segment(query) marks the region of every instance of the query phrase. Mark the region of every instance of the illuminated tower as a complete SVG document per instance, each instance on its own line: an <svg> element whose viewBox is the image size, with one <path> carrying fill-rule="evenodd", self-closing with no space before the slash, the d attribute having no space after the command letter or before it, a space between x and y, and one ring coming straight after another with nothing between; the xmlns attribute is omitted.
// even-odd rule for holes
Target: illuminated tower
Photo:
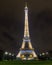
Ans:
<svg viewBox="0 0 52 65"><path fill-rule="evenodd" d="M17 56L17 58L19 58L23 60L30 60L36 58L37 58L37 56L35 52L34 53L34 48L32 46L30 38L29 31L28 18L28 8L26 3L25 7L25 11L24 9L25 13L25 19L24 32L24 36L23 40L22 45L19 52Z"/></svg>

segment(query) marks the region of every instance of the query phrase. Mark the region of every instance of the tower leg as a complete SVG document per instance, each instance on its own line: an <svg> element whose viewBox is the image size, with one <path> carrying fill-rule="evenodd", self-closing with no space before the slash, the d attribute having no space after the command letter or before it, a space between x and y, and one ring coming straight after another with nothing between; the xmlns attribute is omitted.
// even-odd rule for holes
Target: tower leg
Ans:
<svg viewBox="0 0 52 65"><path fill-rule="evenodd" d="M19 58L20 58L21 50L16 57Z"/></svg>

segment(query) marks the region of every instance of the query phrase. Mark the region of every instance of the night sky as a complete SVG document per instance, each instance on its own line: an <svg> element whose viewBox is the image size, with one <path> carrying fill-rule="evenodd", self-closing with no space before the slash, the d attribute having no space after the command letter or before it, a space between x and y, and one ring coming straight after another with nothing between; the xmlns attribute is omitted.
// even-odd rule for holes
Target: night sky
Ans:
<svg viewBox="0 0 52 65"><path fill-rule="evenodd" d="M0 49L2 49L2 50L10 52L15 53L17 54L21 46L23 40L24 28L24 12L25 0L1 0L0 3ZM43 51L52 50L52 0L28 0L27 3L28 3L29 13L29 21L30 35L32 44L35 49L35 51L39 51L37 52Z"/></svg>

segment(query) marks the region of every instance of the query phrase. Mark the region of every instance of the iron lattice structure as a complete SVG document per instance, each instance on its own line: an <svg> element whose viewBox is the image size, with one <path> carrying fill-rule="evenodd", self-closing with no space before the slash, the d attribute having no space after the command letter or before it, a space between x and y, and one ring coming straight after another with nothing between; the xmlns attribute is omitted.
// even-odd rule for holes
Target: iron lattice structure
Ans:
<svg viewBox="0 0 52 65"><path fill-rule="evenodd" d="M34 53L34 48L33 48L31 43L29 31L28 18L28 8L26 3L25 7L25 11L24 9L25 13L25 19L24 32L24 36L23 40L22 45L19 52L17 56L17 58L19 58L23 60L30 60L36 58L37 58L37 56L35 52Z"/></svg>

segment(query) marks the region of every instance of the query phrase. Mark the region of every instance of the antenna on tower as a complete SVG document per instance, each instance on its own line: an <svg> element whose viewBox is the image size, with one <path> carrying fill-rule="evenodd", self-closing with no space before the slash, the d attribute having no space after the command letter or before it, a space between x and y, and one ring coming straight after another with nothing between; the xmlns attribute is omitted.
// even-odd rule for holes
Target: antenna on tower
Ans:
<svg viewBox="0 0 52 65"><path fill-rule="evenodd" d="M27 7L27 0L25 0L25 7Z"/></svg>
<svg viewBox="0 0 52 65"><path fill-rule="evenodd" d="M27 2L25 2L25 6L27 6Z"/></svg>
<svg viewBox="0 0 52 65"><path fill-rule="evenodd" d="M25 7L24 11L28 11L27 2L25 0Z"/></svg>

